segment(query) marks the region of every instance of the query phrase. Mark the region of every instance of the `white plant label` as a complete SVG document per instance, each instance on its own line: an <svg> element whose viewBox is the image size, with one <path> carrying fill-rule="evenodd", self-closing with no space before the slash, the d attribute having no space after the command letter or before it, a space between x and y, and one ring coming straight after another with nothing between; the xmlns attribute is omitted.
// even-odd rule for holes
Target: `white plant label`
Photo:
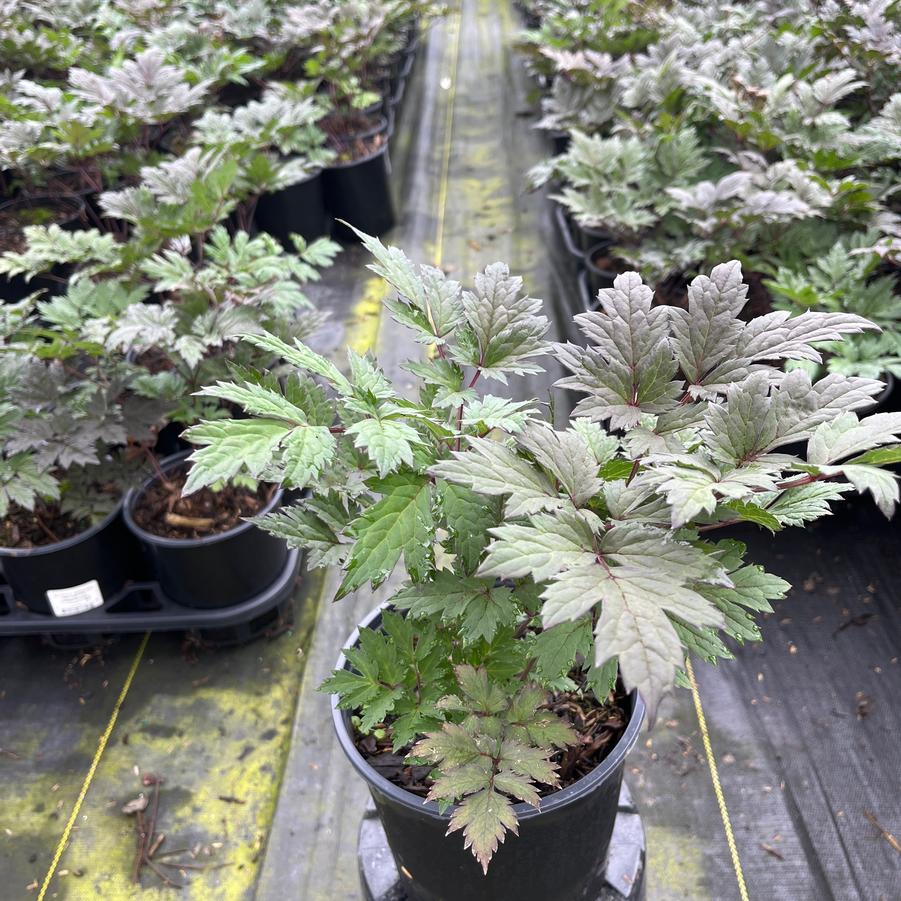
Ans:
<svg viewBox="0 0 901 901"><path fill-rule="evenodd" d="M94 579L82 584L66 588L47 590L46 596L54 616L61 617L70 616L85 612L102 606L104 601L98 582Z"/></svg>

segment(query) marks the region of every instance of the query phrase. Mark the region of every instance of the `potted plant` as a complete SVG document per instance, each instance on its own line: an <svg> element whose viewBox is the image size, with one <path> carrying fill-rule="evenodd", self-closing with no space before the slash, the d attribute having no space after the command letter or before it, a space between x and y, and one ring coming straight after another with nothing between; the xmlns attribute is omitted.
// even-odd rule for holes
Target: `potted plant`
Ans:
<svg viewBox="0 0 901 901"><path fill-rule="evenodd" d="M562 185L552 198L557 204L557 221L566 241L581 251L588 274L588 291L593 297L601 287L610 287L618 265L623 272L623 261L617 258L615 247L633 247L640 244L643 236L659 226L663 218L677 204L666 188L690 185L710 164L710 159L692 128L684 128L669 134L658 133L648 138L635 135L604 138L573 131L571 144L566 152L534 168L530 174L531 183L537 187L549 181Z"/></svg>
<svg viewBox="0 0 901 901"><path fill-rule="evenodd" d="M0 352L0 383L4 400L0 420L4 448L0 457L0 554L4 576L14 599L36 612L64 616L101 606L142 573L137 546L121 522L122 496L137 472L136 462L126 454L128 445L148 440L162 412L158 405L138 397L130 388L135 373L121 355L106 352L101 344L75 335L62 321L72 306L81 303L112 307L120 300L114 293L82 285L32 311L30 300L4 309L4 332Z"/></svg>
<svg viewBox="0 0 901 901"><path fill-rule="evenodd" d="M623 762L646 706L652 720L661 696L680 675L687 652L709 660L730 656L719 631L741 640L760 638L752 617L789 588L786 582L745 561L740 542L712 538L711 532L746 520L775 531L819 518L851 488L871 491L888 514L899 497L895 477L879 467L900 457L901 414L856 417L882 385L872 380L831 375L813 385L804 371L784 372L782 360L820 358L810 343L872 328L858 315L813 312L792 318L780 311L746 325L738 316L747 294L738 262L723 264L692 282L687 309L652 308L653 291L634 273L623 274L602 294L600 310L576 317L592 346L546 345L547 321L503 263L487 267L468 292L434 267L414 266L401 251L362 235L375 260L372 270L398 289L387 308L435 354L406 366L422 383L417 398L400 392L371 359L349 352L346 374L304 345L256 335L246 340L279 353L307 387L302 393L253 376L204 388L204 394L239 400L248 417L195 427L191 491L241 474L311 491L306 498L260 521L264 528L308 550L310 566L337 565L345 572L337 597L384 583L396 568L404 577L387 602L354 636L324 690L335 692L335 722L342 745L370 788L407 889L413 898L591 898L610 838ZM539 369L536 358L550 351L571 373L560 385L585 393L572 421L557 429L535 404L477 392L486 382ZM799 437L809 441L807 461L778 451Z"/></svg>
<svg viewBox="0 0 901 901"><path fill-rule="evenodd" d="M297 237L295 253L289 253L270 235L229 234L223 225L212 226L205 242L167 236L184 222L208 229L229 197L227 185L210 196L190 185L201 177L189 170L182 185L174 176L160 189L171 192L158 200L150 191L114 198L125 207L130 195L137 211L135 236L128 244L95 242L85 246L44 241L52 232L31 233L46 254L33 247L7 264L30 274L46 266L54 248L66 253L82 267L67 296L38 305L47 341L64 339L74 347L89 347L122 363L130 376L123 390L132 405L146 405L157 411L152 433L130 443L151 468L150 476L124 500L124 521L145 550L153 576L169 599L188 606L227 606L251 599L278 579L289 557L284 543L242 519L277 506L283 493L268 482L224 484L187 502L179 497L187 473L183 455L161 461L157 459L186 424L228 416L231 411L217 400L191 395L203 385L247 365L271 368L272 352L236 342L238 335L255 330L272 330L283 338L306 334L321 321L304 292L304 284L319 277L319 268L328 265L339 248L326 238L309 244ZM179 189L187 191L184 207L167 199ZM159 202L157 217L140 212ZM140 255L155 247L165 248L149 256Z"/></svg>
<svg viewBox="0 0 901 901"><path fill-rule="evenodd" d="M240 160L246 186L242 185L247 196L239 208L239 225L247 231L254 220L259 228L277 238L287 247L291 247L290 234L297 234L309 242L328 234L330 222L325 207L321 176L322 168L336 156L324 146L326 135L317 125L327 108L321 96L310 96L309 84L299 83L294 85L273 85L266 89L259 99L229 111L208 110L196 125L193 140L209 149L227 149L231 156Z"/></svg>
<svg viewBox="0 0 901 901"><path fill-rule="evenodd" d="M382 110L382 96L365 83L367 72L378 56L377 40L385 24L387 10L381 4L367 3L308 4L289 10L283 28L283 41L308 48L304 68L306 76L319 82L323 93L328 99L329 110L320 123L328 138L328 145L337 158L323 171L326 207L336 220L349 220L378 235L394 226L395 218L389 178L388 152L392 123ZM336 229L344 238L352 235L339 224Z"/></svg>
<svg viewBox="0 0 901 901"><path fill-rule="evenodd" d="M240 396L224 403L199 388L250 366L270 370L278 360L271 348L236 341L239 334L274 329L283 339L306 334L321 321L303 292L302 284L319 277L318 268L329 264L338 247L325 238L308 245L297 237L297 254L289 254L268 234L250 238L244 231L231 238L222 226L217 226L204 247L203 264L196 266L172 249L145 261L142 271L154 279L160 304L131 306L107 331L107 344L133 355L149 369L135 387L145 396L167 401L167 420L181 428L203 418L206 424L196 427L199 437L219 435L218 421L230 413ZM230 606L251 599L277 580L288 559L286 542L259 529L249 518L275 510L284 496L271 478L227 480L182 499L181 490L191 479L191 470L184 451L156 465L154 474L125 498L124 521L145 550L164 593L179 604L202 607Z"/></svg>
<svg viewBox="0 0 901 901"><path fill-rule="evenodd" d="M882 260L871 248L878 236L872 233L859 233L837 242L825 255L805 265L799 261L778 267L773 277L764 282L774 298L774 307L796 314L811 310L857 313L880 327L881 333L854 335L833 346L827 346L823 365L808 364L812 375L819 376L826 372L883 379L889 382L901 373L901 337L898 326L901 315L901 298L894 278L877 272Z"/></svg>

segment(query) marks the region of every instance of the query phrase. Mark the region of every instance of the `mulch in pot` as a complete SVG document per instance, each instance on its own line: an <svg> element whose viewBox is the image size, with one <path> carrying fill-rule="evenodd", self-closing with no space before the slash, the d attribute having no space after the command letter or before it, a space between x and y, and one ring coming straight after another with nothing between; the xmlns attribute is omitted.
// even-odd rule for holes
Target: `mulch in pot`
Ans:
<svg viewBox="0 0 901 901"><path fill-rule="evenodd" d="M39 502L32 512L14 503L11 504L7 515L0 523L0 546L7 548L16 548L23 549L45 547L78 535L88 529L91 524L88 520L75 518L70 514L63 512L58 504Z"/></svg>
<svg viewBox="0 0 901 901"><path fill-rule="evenodd" d="M182 465L165 471L166 482L156 479L140 494L131 513L136 524L149 533L171 539L196 539L224 533L241 525L244 519L257 515L271 500L275 487L269 484L259 484L256 489L228 484L218 491L205 488L187 497L182 497L181 492L186 482L189 466Z"/></svg>
<svg viewBox="0 0 901 901"><path fill-rule="evenodd" d="M328 146L338 154L338 162L346 163L368 158L383 148L388 142L387 130L379 127L380 123L378 119L362 113L329 115L318 123L328 136Z"/></svg>
<svg viewBox="0 0 901 901"><path fill-rule="evenodd" d="M594 770L615 747L629 722L628 694L619 683L611 700L602 705L590 693L562 692L551 694L546 708L562 717L577 733L579 740L576 745L556 752L551 759L557 765L560 782L558 786L538 786L539 795L544 796L568 787ZM412 766L404 763L410 747L394 754L390 734L378 740L373 734L363 735L354 729L354 738L357 749L375 771L398 787L425 798L433 784L429 776L433 766Z"/></svg>
<svg viewBox="0 0 901 901"><path fill-rule="evenodd" d="M746 272L743 279L748 286L748 300L739 317L743 321L748 322L773 311L772 296L763 283L764 276L756 272ZM654 293L654 305L676 306L688 310L688 287L691 280L680 273L668 277L656 285Z"/></svg>
<svg viewBox="0 0 901 901"><path fill-rule="evenodd" d="M22 252L25 248L24 227L30 225L41 225L48 226L54 224L63 226L83 216L84 204L80 201L65 196L32 198L22 196L0 204L0 252Z"/></svg>

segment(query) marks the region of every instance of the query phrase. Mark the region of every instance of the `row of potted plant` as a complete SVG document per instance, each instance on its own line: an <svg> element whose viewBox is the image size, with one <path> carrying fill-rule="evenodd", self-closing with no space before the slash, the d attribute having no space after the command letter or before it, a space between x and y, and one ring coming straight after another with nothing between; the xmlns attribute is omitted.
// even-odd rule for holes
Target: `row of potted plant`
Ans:
<svg viewBox="0 0 901 901"><path fill-rule="evenodd" d="M89 225L120 233L121 227L98 202L99 194L139 186L143 172L226 143L231 153L243 151L245 193L236 200L245 226L252 220L258 198L264 197L260 226L293 227L297 200L311 211L296 222L308 240L326 233L331 216L367 219L372 231L384 231L394 223L384 155L418 41L418 22L436 11L420 0L347 0L329 4L258 3L254 22L243 22L240 10L183 2L166 7L166 24L146 20L143 8L129 13L104 3L87 4L94 13L75 31L79 45L73 49L67 4L44 12L27 5L17 8L0 26L0 45L8 48L8 70L0 86L0 195L0 250L21 250L22 226L29 224Z"/></svg>
<svg viewBox="0 0 901 901"><path fill-rule="evenodd" d="M594 306L596 292L622 270L637 267L653 282L658 303L683 304L689 279L726 255L741 259L754 290L749 316L780 308L796 315L807 310L845 310L870 318L883 328L879 335L863 335L830 349L823 371L883 377L901 373L901 294L898 287L901 230L896 185L901 146L901 101L896 79L901 24L889 4L801 3L775 10L765 1L719 9L716 16L694 1L654 5L585 0L576 6L556 0L534 0L529 7L533 25L519 43L543 91L541 127L554 138L556 154L530 173L534 185L550 184L560 234L578 266L583 308Z"/></svg>
<svg viewBox="0 0 901 901"><path fill-rule="evenodd" d="M328 236L332 211L380 231L393 223L386 156L389 134L410 73L427 4L398 0L348 3L260 5L254 25L236 10L191 3L168 5L164 23L151 11L88 4L90 15L74 25L72 9L18 8L0 29L0 43L18 67L2 81L0 155L5 201L0 209L0 380L2 387L0 478L0 557L9 594L34 612L69 615L109 603L137 579L154 578L168 599L193 607L241 604L277 579L288 558L287 546L244 520L281 504L282 493L266 480L224 482L188 499L180 496L187 472L180 433L190 424L231 416L236 406L195 392L250 365L278 374L278 354L236 340L256 331L287 341L308 335L322 320L304 292L340 249Z"/></svg>
<svg viewBox="0 0 901 901"><path fill-rule="evenodd" d="M310 567L339 566L344 573L336 598L377 587L398 573L389 600L361 623L322 689L334 694L334 722L342 748L371 791L406 893L415 899L555 899L599 897L626 754L672 684L683 682L686 654L713 663L732 656L725 639L760 640L755 618L791 586L744 559L746 548L727 531L738 523L752 523L775 532L826 516L849 492L869 492L888 516L899 499L896 477L882 467L901 459L901 413L863 415L883 386L876 380L835 373L814 382L803 369L785 370L784 361L822 361L817 345L874 330L866 319L844 312L809 311L791 318L779 310L745 322L749 288L736 259L692 279L684 307L654 306L654 289L631 271L600 292L597 310L575 316L587 346L548 344L542 306L502 262L489 265L466 289L435 268L415 264L400 250L362 236L374 259L370 268L397 289L389 312L432 352L405 365L419 381L418 395L391 381L374 358L350 352L342 370L304 344L257 333L244 341L279 356L291 371L283 382L251 368L203 388L201 395L240 405L241 416L194 425L187 495L234 478L266 479L305 496L259 520L263 529L306 551ZM554 423L541 403L492 394L489 385L540 371L548 355L568 373L557 385L583 396L568 423Z"/></svg>

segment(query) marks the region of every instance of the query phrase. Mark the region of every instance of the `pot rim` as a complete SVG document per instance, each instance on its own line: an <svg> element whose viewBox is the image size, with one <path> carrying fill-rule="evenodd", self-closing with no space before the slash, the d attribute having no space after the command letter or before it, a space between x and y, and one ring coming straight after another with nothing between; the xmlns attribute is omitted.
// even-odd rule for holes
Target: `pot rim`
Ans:
<svg viewBox="0 0 901 901"><path fill-rule="evenodd" d="M244 521L227 531L200 538L180 539L157 535L142 528L133 518L132 509L150 484L157 480L156 474L150 474L140 485L130 488L124 498L122 508L123 518L129 530L141 541L155 546L173 549L190 549L209 546L232 538L257 527L253 521ZM164 458L160 462L160 468L164 470L186 460L194 449L190 448ZM268 504L256 515L260 516L270 512L278 506L283 498L284 490L279 487L274 493Z"/></svg>
<svg viewBox="0 0 901 901"><path fill-rule="evenodd" d="M578 248L573 237L570 221L567 211L559 201L552 201L554 206L554 215L555 223L564 243L564 246L567 253L581 264L585 263L585 253Z"/></svg>
<svg viewBox="0 0 901 901"><path fill-rule="evenodd" d="M594 257L602 252L611 250L616 243L611 240L602 240L590 246L585 252L584 256L586 268L603 277L614 278L621 273L611 269L603 269L596 265L594 261Z"/></svg>
<svg viewBox="0 0 901 901"><path fill-rule="evenodd" d="M594 789L618 768L637 741L645 715L645 706L637 691L633 690L629 696L632 700L632 709L626 729L607 757L588 774L567 787L542 797L538 809L521 801L511 808L519 820L528 819L549 811L561 809L577 801ZM395 785L370 766L356 748L348 722L351 713L338 708L338 696L334 693L330 697L333 724L341 747L353 767L368 785L393 801L430 818L446 822L451 818L453 807L441 815L437 802L427 801ZM344 648L353 647L358 641L361 628L371 627L385 608L390 606L390 601L386 601L368 614L349 636ZM335 669L345 669L347 662L343 649L336 663Z"/></svg>
<svg viewBox="0 0 901 901"><path fill-rule="evenodd" d="M392 117L382 114L378 115L379 124L354 136L358 138L372 137L382 133L386 134L386 140L376 151L364 157L347 161L336 161L324 167L322 171L326 171L350 168L372 160L387 152L393 135L393 126ZM379 106L383 106L383 101L379 101Z"/></svg>
<svg viewBox="0 0 901 901"><path fill-rule="evenodd" d="M112 511L101 520L85 530L67 538L51 544L33 548L11 548L0 546L0 557L22 557L45 556L59 551L63 551L75 546L93 537L112 523L123 509L127 493L121 495Z"/></svg>
<svg viewBox="0 0 901 901"><path fill-rule="evenodd" d="M584 268L578 273L577 285L582 309L579 312L595 312L598 307L597 294L592 298L589 282L588 270Z"/></svg>

